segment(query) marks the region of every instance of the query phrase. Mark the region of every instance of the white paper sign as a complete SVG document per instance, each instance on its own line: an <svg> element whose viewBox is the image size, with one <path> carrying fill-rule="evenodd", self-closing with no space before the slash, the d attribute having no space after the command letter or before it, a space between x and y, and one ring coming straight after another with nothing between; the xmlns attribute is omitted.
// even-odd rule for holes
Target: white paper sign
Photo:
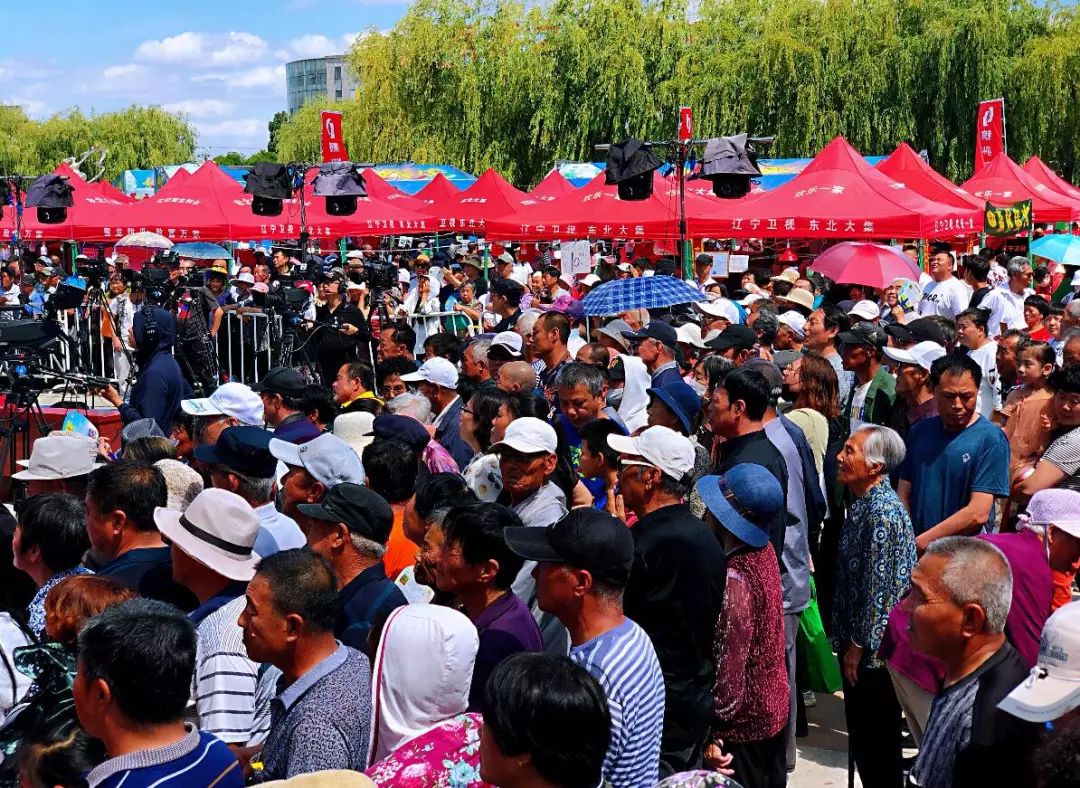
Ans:
<svg viewBox="0 0 1080 788"><path fill-rule="evenodd" d="M728 262L728 269L729 273L740 273L748 271L749 255L730 255Z"/></svg>
<svg viewBox="0 0 1080 788"><path fill-rule="evenodd" d="M710 276L714 278L725 277L728 275L728 263L729 253L725 252L718 252L712 254L713 261Z"/></svg>
<svg viewBox="0 0 1080 788"><path fill-rule="evenodd" d="M589 241L573 241L561 243L561 272L571 278L578 274L587 274L592 270Z"/></svg>

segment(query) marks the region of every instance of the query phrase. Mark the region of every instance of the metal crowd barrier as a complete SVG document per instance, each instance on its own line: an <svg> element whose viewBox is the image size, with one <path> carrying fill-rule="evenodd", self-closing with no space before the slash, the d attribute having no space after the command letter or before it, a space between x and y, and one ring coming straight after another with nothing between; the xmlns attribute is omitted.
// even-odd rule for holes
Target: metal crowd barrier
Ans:
<svg viewBox="0 0 1080 788"><path fill-rule="evenodd" d="M234 312L225 312L217 338L218 359L222 370L228 374L229 380L250 384L259 380L275 363L271 341L271 331L270 316L258 313L238 314ZM281 336L281 316L275 316L274 335Z"/></svg>

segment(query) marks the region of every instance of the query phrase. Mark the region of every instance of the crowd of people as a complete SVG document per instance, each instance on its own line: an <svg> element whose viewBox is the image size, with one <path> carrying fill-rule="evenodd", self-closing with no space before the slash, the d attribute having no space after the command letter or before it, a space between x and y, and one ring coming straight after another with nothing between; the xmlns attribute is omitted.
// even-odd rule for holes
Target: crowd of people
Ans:
<svg viewBox="0 0 1080 788"><path fill-rule="evenodd" d="M880 292L830 283L793 267L714 282L710 254L694 261L699 303L585 319L580 299L604 278L673 275L673 260L598 261L598 272L578 278L500 257L490 278L471 260L417 258L400 262L401 301L451 313L418 331L416 320L358 321L363 333L318 357L320 384L304 368L274 367L252 384L213 379L196 398L174 353L178 320L159 306L134 311L130 336L139 375L131 390L105 389L125 423L117 443L58 433L37 440L16 479L25 486L1 539L0 688L0 781L22 786L237 786L248 784L531 787L784 786L796 766L796 745L816 701L807 669L823 652L799 647L804 616L819 611L841 681L851 755L864 786L1075 786L1080 770L1080 602L1071 601L1080 560L1080 298L1049 299L1027 291L1034 272L1028 260L933 248L926 282L898 281ZM318 284L319 310L337 311L347 274L331 269Z"/></svg>

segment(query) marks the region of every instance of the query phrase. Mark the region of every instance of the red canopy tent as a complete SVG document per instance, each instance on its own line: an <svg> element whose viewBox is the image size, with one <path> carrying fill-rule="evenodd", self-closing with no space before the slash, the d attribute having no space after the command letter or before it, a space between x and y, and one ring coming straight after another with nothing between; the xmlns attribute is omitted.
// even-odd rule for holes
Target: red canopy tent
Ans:
<svg viewBox="0 0 1080 788"><path fill-rule="evenodd" d="M31 240L58 239L78 239L80 230L86 221L91 221L96 217L133 204L132 200L110 184L102 181L88 182L68 165L63 163L54 170L54 174L67 177L73 189L73 206L68 209L66 221L55 224L44 224L37 221L36 209L24 207L20 239ZM6 239L16 230L15 211L13 207L7 207L0 223L0 231Z"/></svg>
<svg viewBox="0 0 1080 788"><path fill-rule="evenodd" d="M1033 156L1022 166L1023 170L1040 182L1048 186L1055 191L1074 200L1080 201L1080 190L1058 175L1038 157Z"/></svg>
<svg viewBox="0 0 1080 788"><path fill-rule="evenodd" d="M901 143L891 155L876 165L877 169L893 180L904 184L909 188L926 198L937 202L962 208L982 208L983 203L960 187L950 181L936 171L906 143Z"/></svg>
<svg viewBox="0 0 1080 788"><path fill-rule="evenodd" d="M392 204L403 209L422 214L426 214L428 206L424 201L393 186L389 183L373 169L367 168L362 173L365 180L365 186L370 198L376 201Z"/></svg>
<svg viewBox="0 0 1080 788"><path fill-rule="evenodd" d="M413 196L419 199L429 207L442 200L451 198L462 191L440 172Z"/></svg>
<svg viewBox="0 0 1080 788"><path fill-rule="evenodd" d="M624 201L618 198L618 186L605 184L605 173L601 172L584 186L552 202L540 202L513 214L489 221L486 229L488 235L525 240L539 240L581 238L630 238L671 239L678 238L678 188L675 180L655 173L653 192L646 200ZM691 216L706 212L711 206L710 199L687 192L686 197L687 215Z"/></svg>
<svg viewBox="0 0 1080 788"><path fill-rule="evenodd" d="M428 210L436 219L436 229L443 231L464 231L483 232L488 221L513 213L520 207L521 201L527 199L526 193L515 188L494 169L490 168L465 190L436 201Z"/></svg>
<svg viewBox="0 0 1080 788"><path fill-rule="evenodd" d="M558 171L558 169L553 169L538 185L527 194L534 199L545 198L557 198L575 192L577 188Z"/></svg>
<svg viewBox="0 0 1080 788"><path fill-rule="evenodd" d="M837 137L795 178L773 190L753 199L715 206L710 214L698 216L690 212L690 235L727 238L760 237L789 238L930 238L977 232L982 228L982 212L974 207L963 208L932 201L870 166L844 138Z"/></svg>
<svg viewBox="0 0 1080 788"><path fill-rule="evenodd" d="M180 185L192 175L187 169L180 167L174 173L156 192L155 196L159 196L167 191Z"/></svg>
<svg viewBox="0 0 1080 788"><path fill-rule="evenodd" d="M963 188L979 199L1001 204L1010 203L1031 199L1035 222L1069 221L1080 216L1080 202L1055 191L1026 172L1003 152L996 156L977 174L963 184Z"/></svg>

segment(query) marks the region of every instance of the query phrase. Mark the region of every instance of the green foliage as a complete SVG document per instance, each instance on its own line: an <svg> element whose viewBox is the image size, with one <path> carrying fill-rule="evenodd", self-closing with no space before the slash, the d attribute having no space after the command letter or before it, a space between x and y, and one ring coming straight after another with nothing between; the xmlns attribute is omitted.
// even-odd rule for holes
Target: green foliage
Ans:
<svg viewBox="0 0 1080 788"><path fill-rule="evenodd" d="M276 161L276 155L268 150L263 149L249 156L245 156L237 151L231 151L213 157L213 161L220 165L227 166L243 166L266 161Z"/></svg>
<svg viewBox="0 0 1080 788"><path fill-rule="evenodd" d="M554 0L541 4L504 0L417 0L391 32L361 37L349 53L349 64L361 80L357 98L334 105L344 113L344 131L351 158L357 161L413 160L456 164L476 173L492 165L520 186L535 184L557 159L596 160L593 144L632 136L661 139L674 135L679 104L692 105L699 137L738 133L777 134L772 156L811 156L838 133L866 153L889 153L901 140L929 150L932 164L954 180L970 176L974 148L976 103L985 98L1005 96L1010 155L1021 160L1034 153L1072 178L1080 148L1080 11L1037 0L699 0L694 21L688 21L687 0ZM319 101L300 110L280 127L276 139L282 159L313 160L319 153Z"/></svg>
<svg viewBox="0 0 1080 788"><path fill-rule="evenodd" d="M288 113L284 110L276 113L271 119L268 124L269 140L266 151L272 155L276 155L277 151L277 136L281 127L288 121Z"/></svg>
<svg viewBox="0 0 1080 788"><path fill-rule="evenodd" d="M195 131L183 118L156 107L132 106L124 110L87 116L75 109L40 122L29 119L20 107L0 107L0 172L9 173L38 174L51 171L64 159L81 154L93 146L107 149L104 178L111 180L127 169L144 168L192 160L195 148Z"/></svg>

